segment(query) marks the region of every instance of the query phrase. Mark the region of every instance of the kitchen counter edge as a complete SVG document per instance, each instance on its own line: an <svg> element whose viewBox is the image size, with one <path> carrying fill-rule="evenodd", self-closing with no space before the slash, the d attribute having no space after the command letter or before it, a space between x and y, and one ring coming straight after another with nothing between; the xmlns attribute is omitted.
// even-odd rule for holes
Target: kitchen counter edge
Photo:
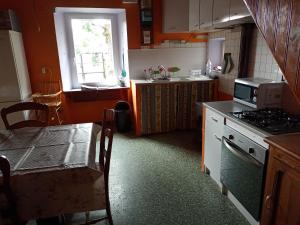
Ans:
<svg viewBox="0 0 300 225"><path fill-rule="evenodd" d="M231 115L230 112L235 112L245 110L254 110L254 109L248 106L235 102L232 100L230 101L224 101L208 102L204 102L203 105L208 108L223 116L227 119L240 125L254 133L264 138L268 137L272 135L259 129L260 128L255 127L240 120Z"/></svg>

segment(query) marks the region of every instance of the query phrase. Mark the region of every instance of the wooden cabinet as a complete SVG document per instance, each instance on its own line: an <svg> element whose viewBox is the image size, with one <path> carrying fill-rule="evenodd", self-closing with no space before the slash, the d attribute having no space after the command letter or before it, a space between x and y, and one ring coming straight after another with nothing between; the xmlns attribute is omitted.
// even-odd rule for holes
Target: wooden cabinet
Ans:
<svg viewBox="0 0 300 225"><path fill-rule="evenodd" d="M289 135L275 136L267 139L270 145L270 153L266 178L267 176L263 205L261 224L264 225L300 225L300 152L299 148L300 142L300 135L298 134Z"/></svg>
<svg viewBox="0 0 300 225"><path fill-rule="evenodd" d="M194 128L196 127L196 102L214 101L215 97L215 89L216 81L177 82L163 83L158 84L152 83L138 83L134 81L131 82L131 87L132 91L134 116L136 135L148 134L172 131L176 129L182 129L182 130Z"/></svg>
<svg viewBox="0 0 300 225"><path fill-rule="evenodd" d="M299 31L300 11L300 1L291 0L279 1L259 0L261 1L249 0L245 0L246 5L247 4L258 27L266 41L272 53L283 73L291 89L300 103L300 70L299 66L294 66L300 64L300 35Z"/></svg>
<svg viewBox="0 0 300 225"><path fill-rule="evenodd" d="M221 187L220 178L221 155L222 141L222 140L224 125L224 117L206 107L205 106L203 115L205 115L204 127L204 149L205 153L204 162L206 170L210 172L209 173L212 179L214 179Z"/></svg>

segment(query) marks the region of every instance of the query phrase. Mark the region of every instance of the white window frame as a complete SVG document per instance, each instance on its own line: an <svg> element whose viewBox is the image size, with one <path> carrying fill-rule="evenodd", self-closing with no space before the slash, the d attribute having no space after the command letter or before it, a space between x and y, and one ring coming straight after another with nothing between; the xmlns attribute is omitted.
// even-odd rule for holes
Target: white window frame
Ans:
<svg viewBox="0 0 300 225"><path fill-rule="evenodd" d="M110 88L120 88L119 84L123 87L129 87L130 83L128 51L128 40L127 33L126 12L124 8L92 8L70 7L56 7L53 15L54 17L55 31L58 51L60 70L63 91L68 92L84 90L87 87L99 90ZM86 85L82 85L79 83L74 63L75 63L74 56L75 56L71 23L70 17L87 19L92 18L107 18L111 19L112 24L112 34L113 56L116 80L119 81L122 70L125 69L127 75L115 87L111 87L111 84L87 83Z"/></svg>
<svg viewBox="0 0 300 225"><path fill-rule="evenodd" d="M117 79L120 69L121 71L121 66L120 57L117 57L120 55L120 51L118 43L119 39L118 40L119 34L117 20L117 16L116 14L98 13L65 13L66 34L68 46L68 52L71 75L72 85L75 88L80 88L81 84L79 83L76 68L75 56L73 35L71 21L73 19L107 19L111 20L112 41L113 49L114 70L116 78ZM93 83L88 83L91 84Z"/></svg>

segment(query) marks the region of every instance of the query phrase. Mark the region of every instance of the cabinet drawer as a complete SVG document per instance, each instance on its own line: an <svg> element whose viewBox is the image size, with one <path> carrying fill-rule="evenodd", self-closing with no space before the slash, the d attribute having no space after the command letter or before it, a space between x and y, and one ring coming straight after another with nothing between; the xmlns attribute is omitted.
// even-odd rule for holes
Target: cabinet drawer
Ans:
<svg viewBox="0 0 300 225"><path fill-rule="evenodd" d="M206 108L206 120L205 129L209 129L214 131L214 134L215 132L217 136L222 137L223 133L224 121L224 117L217 113L211 110Z"/></svg>

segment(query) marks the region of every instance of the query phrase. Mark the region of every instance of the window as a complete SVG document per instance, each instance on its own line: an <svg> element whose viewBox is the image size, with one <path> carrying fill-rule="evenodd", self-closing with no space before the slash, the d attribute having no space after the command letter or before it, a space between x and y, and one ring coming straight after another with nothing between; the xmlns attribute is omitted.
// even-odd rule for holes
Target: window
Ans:
<svg viewBox="0 0 300 225"><path fill-rule="evenodd" d="M128 73L128 54L126 26L125 11L122 9L103 9L57 8L54 16L55 20L56 32L60 62L63 85L63 90L80 88L83 85L103 87L107 87L116 86L120 84L122 69ZM128 76L127 81L128 84Z"/></svg>

